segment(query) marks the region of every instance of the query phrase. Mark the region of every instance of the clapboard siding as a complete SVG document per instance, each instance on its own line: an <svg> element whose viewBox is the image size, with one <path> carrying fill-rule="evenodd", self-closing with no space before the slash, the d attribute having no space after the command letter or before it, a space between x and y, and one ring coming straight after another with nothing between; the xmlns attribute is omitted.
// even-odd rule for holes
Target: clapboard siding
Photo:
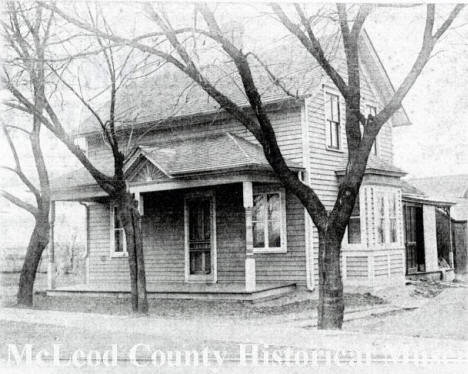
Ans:
<svg viewBox="0 0 468 374"><path fill-rule="evenodd" d="M345 126L341 125L341 135L342 151L328 150L326 144L326 130L324 94L324 89L339 94L330 80L324 79L324 88L319 87L310 98L306 99L305 110L305 120L307 124L308 143L309 153L308 169L309 183L317 194L326 208L330 210L334 205L338 189L338 183L335 171L342 167L344 161L347 157L347 146ZM378 136L378 156L389 163L393 162L392 139L392 128L389 121L381 130ZM376 106L378 111L382 108L383 104L378 98L367 78L363 74L362 79L362 111L367 104ZM312 224L313 270L315 284L318 284L318 232ZM341 123L345 124L345 104L343 98L340 98L341 118Z"/></svg>
<svg viewBox="0 0 468 374"><path fill-rule="evenodd" d="M286 198L287 253L273 254L256 254L256 276L258 282L293 282L301 286L306 286L306 268L305 245L305 232L304 209L302 205L296 197L290 193L286 193Z"/></svg>
<svg viewBox="0 0 468 374"><path fill-rule="evenodd" d="M238 122L233 120L225 120L193 125L152 131L141 137L136 130L132 136L133 141L132 145L140 145L173 140L178 139L182 140L188 137L209 135L215 133L228 131L244 138L254 143L257 143L253 135ZM271 113L271 120L277 136L279 146L286 158L301 164L303 156L302 151L301 112L300 107L283 110L285 111ZM112 156L109 148L104 145L101 136L88 137L88 155L93 162L98 165L112 164ZM120 140L122 144L127 144L127 138Z"/></svg>
<svg viewBox="0 0 468 374"><path fill-rule="evenodd" d="M145 213L142 221L144 250L147 282L169 282L184 283L184 194L190 190L178 190L144 194L144 205ZM219 186L211 189L215 192L216 207L217 251L218 283L245 283L245 212L243 207L242 184L238 184ZM288 251L284 254L256 254L257 264L257 282L295 282L301 285L305 285L304 215L302 206L294 196L287 194L287 228ZM109 206L105 204L95 204L90 207L90 283L113 283L129 281L127 258L110 258L110 225Z"/></svg>

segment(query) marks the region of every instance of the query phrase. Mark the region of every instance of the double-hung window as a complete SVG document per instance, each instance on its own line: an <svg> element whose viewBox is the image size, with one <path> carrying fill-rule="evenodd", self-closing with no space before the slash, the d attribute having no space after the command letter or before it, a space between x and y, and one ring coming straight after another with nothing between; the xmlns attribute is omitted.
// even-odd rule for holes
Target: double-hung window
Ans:
<svg viewBox="0 0 468 374"><path fill-rule="evenodd" d="M376 217L377 221L376 223L377 227L377 243L380 244L390 243L391 244L398 243L398 194L389 192L386 193L382 192L377 195L377 213Z"/></svg>
<svg viewBox="0 0 468 374"><path fill-rule="evenodd" d="M366 105L366 114L367 116L371 115L371 116L375 117L377 113L376 107L371 105ZM372 154L376 155L377 157L378 153L378 137L376 136L372 149Z"/></svg>
<svg viewBox="0 0 468 374"><path fill-rule="evenodd" d="M127 256L128 252L127 251L127 246L125 232L117 211L117 206L111 206L111 256L116 257Z"/></svg>
<svg viewBox="0 0 468 374"><path fill-rule="evenodd" d="M339 96L325 91L325 111L327 131L327 147L333 149L341 149L341 142L340 135L341 131L340 120L340 111Z"/></svg>
<svg viewBox="0 0 468 374"><path fill-rule="evenodd" d="M398 240L397 227L397 201L396 194L393 194L389 195L389 234L390 242L395 244Z"/></svg>
<svg viewBox="0 0 468 374"><path fill-rule="evenodd" d="M253 230L253 243L254 251L259 252L282 252L286 250L285 225L285 205L283 192L267 192L263 193L254 193L253 198L253 212L252 216Z"/></svg>
<svg viewBox="0 0 468 374"><path fill-rule="evenodd" d="M383 194L379 194L377 200L377 242L380 244L384 244L386 241L386 230L385 228L386 224L386 216L385 199L385 195Z"/></svg>
<svg viewBox="0 0 468 374"><path fill-rule="evenodd" d="M356 198L355 205L349 220L348 229L348 244L361 244L361 226L360 209L359 194Z"/></svg>

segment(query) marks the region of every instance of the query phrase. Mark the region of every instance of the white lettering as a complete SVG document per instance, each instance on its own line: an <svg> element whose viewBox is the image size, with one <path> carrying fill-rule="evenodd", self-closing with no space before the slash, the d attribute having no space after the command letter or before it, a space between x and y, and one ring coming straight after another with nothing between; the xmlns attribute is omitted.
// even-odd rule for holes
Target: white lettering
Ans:
<svg viewBox="0 0 468 374"><path fill-rule="evenodd" d="M145 365L139 363L137 359L137 352L140 347L145 349L145 350L149 352L151 350L150 349L149 345L145 344L136 344L130 349L129 354L129 359L131 363L132 364L137 367L144 367Z"/></svg>

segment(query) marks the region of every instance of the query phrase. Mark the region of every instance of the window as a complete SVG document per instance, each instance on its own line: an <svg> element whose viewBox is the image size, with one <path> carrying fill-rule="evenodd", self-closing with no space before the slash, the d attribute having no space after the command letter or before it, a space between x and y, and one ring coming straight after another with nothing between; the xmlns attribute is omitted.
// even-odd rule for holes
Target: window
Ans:
<svg viewBox="0 0 468 374"><path fill-rule="evenodd" d="M111 256L113 257L126 256L127 254L126 238L124 229L119 217L117 213L117 207L113 206L115 207L111 207Z"/></svg>
<svg viewBox="0 0 468 374"><path fill-rule="evenodd" d="M348 226L348 244L357 244L361 243L361 226L360 211L360 207L359 196L357 196L354 208L351 215Z"/></svg>
<svg viewBox="0 0 468 374"><path fill-rule="evenodd" d="M377 240L378 244L393 243L398 243L398 195L395 193L382 193L377 194L377 217L376 215L377 223Z"/></svg>
<svg viewBox="0 0 468 374"><path fill-rule="evenodd" d="M378 196L377 219L377 239L379 244L381 244L385 243L386 239L385 230L385 196L382 194Z"/></svg>
<svg viewBox="0 0 468 374"><path fill-rule="evenodd" d="M340 149L340 131L341 133L340 124L340 115L339 100L339 96L326 92L325 97L325 109L327 132L327 147L334 149Z"/></svg>
<svg viewBox="0 0 468 374"><path fill-rule="evenodd" d="M270 192L266 193L258 193L253 195L253 211L252 215L253 231L253 246L255 251L283 251L285 248L285 208L283 198L284 194L277 192Z"/></svg>
<svg viewBox="0 0 468 374"><path fill-rule="evenodd" d="M366 105L366 114L367 116L372 115L374 118L377 114L376 107L371 105ZM377 136L373 145L372 152L374 155L378 155L378 138Z"/></svg>
<svg viewBox="0 0 468 374"><path fill-rule="evenodd" d="M389 220L390 242L395 244L398 240L397 239L397 201L396 196L397 195L393 194L389 196Z"/></svg>

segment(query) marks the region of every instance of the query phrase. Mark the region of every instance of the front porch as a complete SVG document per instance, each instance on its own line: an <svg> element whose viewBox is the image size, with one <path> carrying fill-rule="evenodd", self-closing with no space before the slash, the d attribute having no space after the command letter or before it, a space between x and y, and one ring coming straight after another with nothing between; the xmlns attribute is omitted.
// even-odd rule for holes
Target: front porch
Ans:
<svg viewBox="0 0 468 374"><path fill-rule="evenodd" d="M150 298L198 298L251 301L280 296L306 284L305 216L304 209L296 197L282 188L257 146L232 136L222 134L208 139L191 139L190 156L180 156L187 146L187 142L150 147L139 147L126 165L126 174L130 192L134 192L141 216L146 276ZM114 203L89 180L76 180L72 174L66 181L66 185L53 191L54 201L67 200L80 201L87 206L87 284L70 287L56 287L54 280L54 252L53 239L49 251L49 294L85 293L97 296L125 296L129 291L129 273L125 234L119 220ZM290 167L299 172L303 169L291 162ZM216 158L205 152L217 154Z"/></svg>
<svg viewBox="0 0 468 374"><path fill-rule="evenodd" d="M263 301L280 297L295 291L297 286L293 283L257 283L255 290L247 291L243 284L219 284L221 283L209 284L191 283L187 284L181 283L148 283L147 290L149 299L183 299L196 300L200 299L207 300L234 301L243 301L250 302ZM130 293L130 287L129 283L118 283L114 284L84 284L62 287L46 290L48 296L74 296L78 295L96 297L116 297L120 298L129 297Z"/></svg>

